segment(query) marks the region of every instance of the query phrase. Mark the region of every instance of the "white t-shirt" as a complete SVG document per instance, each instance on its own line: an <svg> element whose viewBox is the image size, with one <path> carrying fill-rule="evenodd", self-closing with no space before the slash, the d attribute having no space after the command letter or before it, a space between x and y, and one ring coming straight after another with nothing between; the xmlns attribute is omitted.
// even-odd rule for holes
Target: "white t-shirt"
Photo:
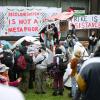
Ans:
<svg viewBox="0 0 100 100"><path fill-rule="evenodd" d="M34 57L33 55L33 62L37 63L41 61L42 60L43 60L40 64L36 64L36 68L41 69L46 69L47 67L48 61L47 60L47 56L48 56L46 52L44 52L46 53L42 52L38 54L37 57Z"/></svg>

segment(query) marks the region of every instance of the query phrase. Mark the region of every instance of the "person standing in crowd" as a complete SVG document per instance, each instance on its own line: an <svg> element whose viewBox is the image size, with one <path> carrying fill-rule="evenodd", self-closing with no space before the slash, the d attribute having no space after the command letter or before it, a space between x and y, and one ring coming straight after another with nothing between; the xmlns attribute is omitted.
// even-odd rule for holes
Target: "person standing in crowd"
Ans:
<svg viewBox="0 0 100 100"><path fill-rule="evenodd" d="M46 52L46 48L44 46L40 48L38 52L38 54L33 56L33 62L34 62L36 66L35 73L35 93L38 94L42 94L46 93L46 79L47 65L47 56L45 50Z"/></svg>
<svg viewBox="0 0 100 100"><path fill-rule="evenodd" d="M78 84L79 90L82 91L80 92L84 94L84 98L82 99L87 100L99 100L100 98L100 43L98 43L96 49L94 53L94 56L83 63L82 67L79 73L76 78Z"/></svg>
<svg viewBox="0 0 100 100"><path fill-rule="evenodd" d="M53 29L54 33L53 38L54 42L58 42L59 40L58 30L54 23L51 24L51 25Z"/></svg>
<svg viewBox="0 0 100 100"><path fill-rule="evenodd" d="M72 54L74 47L73 36L72 38L71 34L67 34L66 40L67 44L67 50L69 53L71 57L72 55Z"/></svg>
<svg viewBox="0 0 100 100"><path fill-rule="evenodd" d="M40 36L39 35L40 39L40 42L44 42L45 45L46 43L46 37L45 33L47 29L47 25L39 32ZM44 39L42 38L42 34L44 34Z"/></svg>
<svg viewBox="0 0 100 100"><path fill-rule="evenodd" d="M17 59L16 63L18 70L18 76L21 76L22 78L22 80L19 86L20 90L25 93L27 92L29 85L30 72L31 66L32 68L33 61L32 57L28 54L27 53L27 47L23 46L24 47L20 47L19 52L20 50L20 54L19 57ZM19 67L18 63L20 63L21 62L25 62L26 63L25 67L26 65L25 69L23 69L20 67ZM19 60L21 61L18 60L21 55L22 56L25 58L25 61L21 59Z"/></svg>
<svg viewBox="0 0 100 100"><path fill-rule="evenodd" d="M71 59L70 64L72 70L71 74L71 78L72 88L72 99L74 100L76 94L77 86L76 80L75 77L78 72L77 73L78 65L78 64L81 58L81 54L82 55L80 50L78 50L74 53L74 57Z"/></svg>
<svg viewBox="0 0 100 100"><path fill-rule="evenodd" d="M55 50L57 48L61 49L63 55L66 55L66 50L63 44L64 43L62 43L59 41L55 44L56 46Z"/></svg>
<svg viewBox="0 0 100 100"><path fill-rule="evenodd" d="M97 39L95 31L92 31L92 32L89 38L89 46L88 46L90 54L91 53L93 53L95 47L97 42Z"/></svg>
<svg viewBox="0 0 100 100"><path fill-rule="evenodd" d="M0 83L6 85L12 86L16 86L17 87L20 83L22 79L20 76L16 81L10 82L8 73L9 67L8 67L5 65L0 63Z"/></svg>
<svg viewBox="0 0 100 100"><path fill-rule="evenodd" d="M76 36L76 32L75 25L73 24L71 24L71 28L70 32L72 36Z"/></svg>
<svg viewBox="0 0 100 100"><path fill-rule="evenodd" d="M54 43L53 39L54 31L52 25L48 25L46 33L47 33L47 46L49 49L51 45L53 48Z"/></svg>
<svg viewBox="0 0 100 100"><path fill-rule="evenodd" d="M63 44L63 42L62 44L59 40L59 48L63 51L61 52L65 55L64 56L66 55L66 50Z"/></svg>
<svg viewBox="0 0 100 100"><path fill-rule="evenodd" d="M18 86L22 79L21 77L16 80L17 81L10 82L9 75L8 76L9 67L8 67L4 64L2 64L2 60L4 57L3 49L1 47L0 49L0 83L3 84L13 86Z"/></svg>
<svg viewBox="0 0 100 100"><path fill-rule="evenodd" d="M71 24L71 30L69 32L74 40L77 41L78 41L77 34L76 33L76 29L74 24Z"/></svg>
<svg viewBox="0 0 100 100"><path fill-rule="evenodd" d="M54 91L52 95L56 96L59 95L63 95L64 88L63 81L63 77L65 70L65 68L64 70L62 65L61 65L63 62L64 55L62 54L62 50L61 49L57 47L55 51L55 54L53 64L54 64L52 70L51 76L53 77L53 87ZM66 64L66 66L67 66L67 65Z"/></svg>
<svg viewBox="0 0 100 100"><path fill-rule="evenodd" d="M7 45L7 44L3 46L3 53L4 57L2 58L1 63L7 65L5 66L9 67L9 71L8 72L10 81L14 81L14 69L13 71L14 63L14 57L13 53L10 48L9 45Z"/></svg>
<svg viewBox="0 0 100 100"><path fill-rule="evenodd" d="M17 45L12 51L13 51L14 59L14 63L13 72L14 74L13 75L15 81L18 75L19 76L20 71L17 66L17 60L20 55L21 54L19 50L20 46Z"/></svg>

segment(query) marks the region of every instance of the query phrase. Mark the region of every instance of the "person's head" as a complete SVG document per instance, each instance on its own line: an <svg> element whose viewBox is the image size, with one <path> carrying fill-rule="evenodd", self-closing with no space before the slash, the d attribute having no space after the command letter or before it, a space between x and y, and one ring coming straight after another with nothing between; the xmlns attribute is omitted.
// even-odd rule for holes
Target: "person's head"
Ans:
<svg viewBox="0 0 100 100"><path fill-rule="evenodd" d="M8 76L8 73L9 67L5 66L7 65L1 64L0 65L0 74L4 76Z"/></svg>
<svg viewBox="0 0 100 100"><path fill-rule="evenodd" d="M55 51L55 54L62 54L62 50L59 48L58 47Z"/></svg>
<svg viewBox="0 0 100 100"><path fill-rule="evenodd" d="M71 40L72 38L71 34L68 34L66 38L68 39L66 40Z"/></svg>
<svg viewBox="0 0 100 100"><path fill-rule="evenodd" d="M9 44L8 46L7 44L3 46L3 50L7 50L10 49Z"/></svg>
<svg viewBox="0 0 100 100"><path fill-rule="evenodd" d="M78 50L74 52L74 56L78 59L80 59L82 56L81 52L82 51Z"/></svg>
<svg viewBox="0 0 100 100"><path fill-rule="evenodd" d="M14 48L17 50L19 50L19 45L18 45Z"/></svg>
<svg viewBox="0 0 100 100"><path fill-rule="evenodd" d="M71 28L74 29L75 29L75 25L73 24L71 24Z"/></svg>
<svg viewBox="0 0 100 100"><path fill-rule="evenodd" d="M91 35L94 36L96 35L95 31L92 31Z"/></svg>
<svg viewBox="0 0 100 100"><path fill-rule="evenodd" d="M53 27L55 27L55 24L53 23L50 25Z"/></svg>
<svg viewBox="0 0 100 100"><path fill-rule="evenodd" d="M45 45L42 45L39 50L40 52L38 53L43 53L47 50L46 49Z"/></svg>
<svg viewBox="0 0 100 100"><path fill-rule="evenodd" d="M22 54L26 54L27 52L27 48L28 47L24 46L20 48L19 49L20 53Z"/></svg>

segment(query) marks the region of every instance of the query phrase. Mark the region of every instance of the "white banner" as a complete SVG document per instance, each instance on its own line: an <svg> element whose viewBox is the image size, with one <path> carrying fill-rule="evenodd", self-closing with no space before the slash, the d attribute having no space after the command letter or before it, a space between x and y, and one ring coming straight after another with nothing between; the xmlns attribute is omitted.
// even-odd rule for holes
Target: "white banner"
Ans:
<svg viewBox="0 0 100 100"><path fill-rule="evenodd" d="M71 29L71 24L74 24L76 29L100 29L100 15L86 15L82 16L78 16L74 17L70 20L69 21L69 29Z"/></svg>
<svg viewBox="0 0 100 100"><path fill-rule="evenodd" d="M30 36L38 36L38 34L42 28L46 25L47 25L48 21L48 18L53 15L60 13L61 13L62 9L61 11L61 8L55 8L49 7L51 8L45 7L0 7L0 36L25 36L29 35Z"/></svg>

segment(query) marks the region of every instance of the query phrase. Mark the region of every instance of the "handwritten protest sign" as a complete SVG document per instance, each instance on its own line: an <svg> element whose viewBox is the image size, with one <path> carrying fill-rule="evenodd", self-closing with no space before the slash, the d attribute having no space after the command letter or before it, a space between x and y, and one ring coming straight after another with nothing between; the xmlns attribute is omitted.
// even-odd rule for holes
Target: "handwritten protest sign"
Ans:
<svg viewBox="0 0 100 100"><path fill-rule="evenodd" d="M45 7L1 7L0 9L2 8L2 11L0 11L0 35L5 36L28 36L26 35L33 36L38 36L38 34L45 25L47 25L48 21L47 17L48 18L50 16L61 12L61 8L54 8L50 7L52 8Z"/></svg>
<svg viewBox="0 0 100 100"><path fill-rule="evenodd" d="M78 16L74 17L70 20L69 21L69 29L71 29L71 24L74 24L76 29L100 29L100 15L87 15L83 16Z"/></svg>

